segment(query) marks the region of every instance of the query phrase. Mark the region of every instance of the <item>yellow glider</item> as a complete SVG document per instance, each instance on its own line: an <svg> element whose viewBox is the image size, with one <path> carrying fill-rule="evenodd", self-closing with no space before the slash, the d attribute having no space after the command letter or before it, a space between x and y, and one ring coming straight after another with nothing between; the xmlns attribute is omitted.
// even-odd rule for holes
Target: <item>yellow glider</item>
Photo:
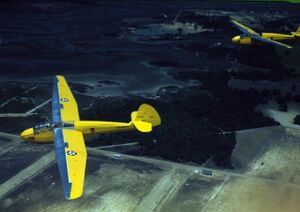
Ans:
<svg viewBox="0 0 300 212"><path fill-rule="evenodd" d="M77 198L81 196L83 192L87 154L83 136L88 134L118 132L135 130L139 130L141 132L148 132L152 131L152 128L161 124L161 120L159 115L153 107L147 104L142 104L137 111L132 112L130 123L102 121L80 121L77 105L76 101L64 77L62 76L56 76L54 80L52 99L52 123L49 123L36 126L23 131L20 136L27 141L39 143L48 143L54 141L56 157L57 162L65 196L69 200Z"/></svg>
<svg viewBox="0 0 300 212"><path fill-rule="evenodd" d="M278 41L287 40L292 40L299 39L300 37L300 25L298 28L296 32L291 32L291 34L290 34L268 33L264 32L260 34L256 32L250 28L238 22L239 21L232 20L231 22L241 31L244 33L241 35L236 36L231 39L234 44L249 45L261 43L267 43L278 46L286 48L292 48L292 47L286 44L280 42Z"/></svg>

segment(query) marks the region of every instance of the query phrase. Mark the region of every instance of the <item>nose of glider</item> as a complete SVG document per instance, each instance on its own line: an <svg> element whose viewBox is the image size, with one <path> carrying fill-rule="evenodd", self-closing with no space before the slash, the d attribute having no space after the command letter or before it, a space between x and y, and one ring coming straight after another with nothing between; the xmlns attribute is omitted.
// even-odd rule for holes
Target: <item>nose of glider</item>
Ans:
<svg viewBox="0 0 300 212"><path fill-rule="evenodd" d="M232 38L232 42L235 43L239 43L240 41L240 36L236 36Z"/></svg>
<svg viewBox="0 0 300 212"><path fill-rule="evenodd" d="M24 130L20 135L21 138L25 140L29 140L31 136L32 138L34 133L33 130L33 128L29 128L29 129Z"/></svg>

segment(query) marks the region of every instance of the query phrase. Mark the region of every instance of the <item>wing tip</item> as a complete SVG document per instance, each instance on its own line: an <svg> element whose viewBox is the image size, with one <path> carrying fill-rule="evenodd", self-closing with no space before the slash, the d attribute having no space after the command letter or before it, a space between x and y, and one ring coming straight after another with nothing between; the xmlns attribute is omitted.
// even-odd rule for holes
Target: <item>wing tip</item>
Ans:
<svg viewBox="0 0 300 212"><path fill-rule="evenodd" d="M62 75L55 75L55 78L59 80L60 79L64 79L64 76Z"/></svg>
<svg viewBox="0 0 300 212"><path fill-rule="evenodd" d="M83 192L80 193L67 195L65 195L65 198L68 200L74 200L80 198L82 196Z"/></svg>
<svg viewBox="0 0 300 212"><path fill-rule="evenodd" d="M239 22L239 21L232 19L231 18L230 22L240 27L241 27L242 23Z"/></svg>
<svg viewBox="0 0 300 212"><path fill-rule="evenodd" d="M236 20L232 19L231 18L230 22L235 25L236 25L237 27L238 23Z"/></svg>

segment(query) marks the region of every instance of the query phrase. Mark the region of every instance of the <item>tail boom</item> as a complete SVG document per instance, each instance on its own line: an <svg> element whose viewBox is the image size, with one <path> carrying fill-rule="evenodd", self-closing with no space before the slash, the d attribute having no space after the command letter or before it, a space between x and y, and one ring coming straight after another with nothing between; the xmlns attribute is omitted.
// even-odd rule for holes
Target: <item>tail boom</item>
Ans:
<svg viewBox="0 0 300 212"><path fill-rule="evenodd" d="M127 123L123 122L98 121L74 121L74 129L80 131L85 135L99 133L104 133L121 132L128 131L137 130L141 132L151 132L153 127L160 125L161 121L160 117L157 111L151 106L146 104L142 104L137 111L132 112L131 117L131 122Z"/></svg>

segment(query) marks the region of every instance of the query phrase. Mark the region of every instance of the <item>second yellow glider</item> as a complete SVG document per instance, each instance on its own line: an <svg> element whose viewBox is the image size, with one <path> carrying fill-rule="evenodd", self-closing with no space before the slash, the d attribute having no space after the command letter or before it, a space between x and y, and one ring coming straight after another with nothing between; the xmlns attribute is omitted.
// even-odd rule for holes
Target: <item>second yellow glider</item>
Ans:
<svg viewBox="0 0 300 212"><path fill-rule="evenodd" d="M235 44L246 45L251 45L256 44L267 43L278 46L286 48L291 48L293 47L278 41L292 40L299 39L300 39L300 25L298 28L296 32L292 32L289 34L271 33L263 32L260 34L256 32L250 28L238 22L239 21L232 20L231 22L241 31L244 33L241 35L236 36L232 38L232 42Z"/></svg>

